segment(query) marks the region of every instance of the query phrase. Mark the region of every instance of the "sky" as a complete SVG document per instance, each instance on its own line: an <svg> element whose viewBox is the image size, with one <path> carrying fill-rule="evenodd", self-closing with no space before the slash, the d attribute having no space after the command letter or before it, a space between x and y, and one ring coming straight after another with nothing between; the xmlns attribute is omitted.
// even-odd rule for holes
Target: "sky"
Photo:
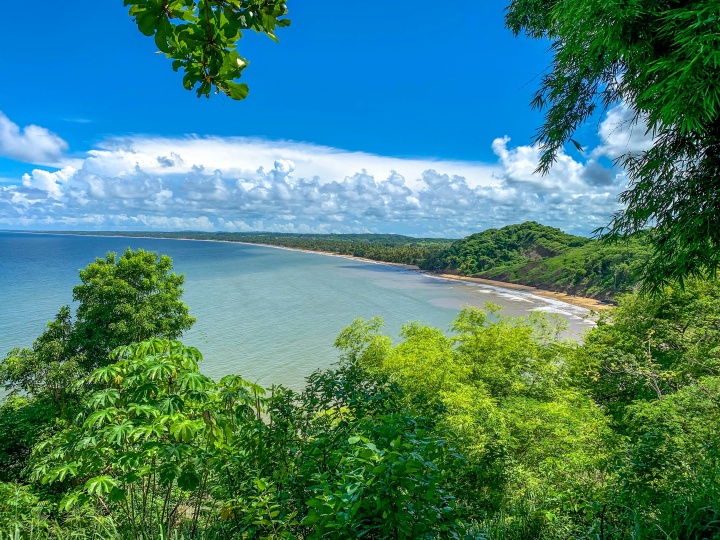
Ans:
<svg viewBox="0 0 720 540"><path fill-rule="evenodd" d="M6 26L0 36L5 84L0 87L0 229L37 230L194 230L340 233L355 232L399 233L420 236L460 237L489 228L532 220L583 235L607 223L627 178L611 164L623 152L645 149L649 143L642 128L629 126L629 110L620 103L576 134L586 151L566 150L547 176L534 174L540 152L532 140L543 116L528 106L550 61L548 43L514 36L503 25L503 3L460 0L450 7L427 0L288 1L292 25L278 30L279 43L249 32L239 43L240 54L250 62L241 79L250 86L250 97L238 103L220 95L200 100L181 86L181 77L138 29L119 0L77 0L71 4L40 0L31 9L17 1L4 6Z"/></svg>

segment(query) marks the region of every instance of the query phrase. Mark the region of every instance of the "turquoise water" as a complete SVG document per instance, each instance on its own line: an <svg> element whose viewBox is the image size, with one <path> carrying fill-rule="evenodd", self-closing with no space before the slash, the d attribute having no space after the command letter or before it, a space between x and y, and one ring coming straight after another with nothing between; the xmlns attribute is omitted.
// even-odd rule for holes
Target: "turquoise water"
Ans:
<svg viewBox="0 0 720 540"><path fill-rule="evenodd" d="M199 348L204 356L201 371L216 379L232 372L267 386L274 383L298 387L313 370L331 365L338 356L332 345L337 334L356 317L383 316L388 334L396 336L402 324L414 320L445 329L465 304L481 306L489 301L504 305L506 314L519 315L538 310L557 313L568 320L571 334L578 335L590 326L585 309L525 293L435 278L402 268L331 256L235 243L15 233L0 233L0 356L15 346L29 346L61 306L72 302L72 287L79 282L78 270L109 251L122 252L128 247L154 251L172 256L176 272L186 274L184 300L198 321L182 340Z"/></svg>

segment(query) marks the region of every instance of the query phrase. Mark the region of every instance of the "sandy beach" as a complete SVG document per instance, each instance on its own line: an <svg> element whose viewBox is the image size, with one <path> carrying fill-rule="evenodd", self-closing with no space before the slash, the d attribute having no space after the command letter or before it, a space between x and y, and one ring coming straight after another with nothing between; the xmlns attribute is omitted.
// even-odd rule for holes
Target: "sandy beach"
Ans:
<svg viewBox="0 0 720 540"><path fill-rule="evenodd" d="M480 278L467 277L450 274L432 274L443 278L469 282L491 286L511 290L517 290L528 291L535 295L556 300L587 309L595 311L610 309L614 306L591 298L575 296L557 292L549 291L530 286Z"/></svg>
<svg viewBox="0 0 720 540"><path fill-rule="evenodd" d="M422 270L418 266L399 263L381 261L339 253L312 250L267 244L226 240L219 240L184 238L166 238L150 236L134 236L99 234L79 235L70 232L44 232L36 231L43 234L54 234L70 236L85 236L143 238L159 240L173 240L229 243L260 246L264 247L344 258L362 261L374 264L394 266L445 279L475 283L510 290L520 290L529 292L535 295L564 302L568 304L594 311L609 309L614 306L591 298L575 296L557 292L549 291L530 286L480 278L460 276L455 274L435 273Z"/></svg>
<svg viewBox="0 0 720 540"><path fill-rule="evenodd" d="M509 290L517 290L526 291L538 296L556 300L593 311L611 309L613 305L590 298L571 295L563 293L550 291L531 286L481 278L467 277L454 274L436 273L422 270L416 265L379 261L366 258L330 252L310 250L273 245L244 242L235 242L250 245L257 245L265 247L282 249L344 258L362 261L370 263L394 266L403 268L424 274L451 280L470 282Z"/></svg>

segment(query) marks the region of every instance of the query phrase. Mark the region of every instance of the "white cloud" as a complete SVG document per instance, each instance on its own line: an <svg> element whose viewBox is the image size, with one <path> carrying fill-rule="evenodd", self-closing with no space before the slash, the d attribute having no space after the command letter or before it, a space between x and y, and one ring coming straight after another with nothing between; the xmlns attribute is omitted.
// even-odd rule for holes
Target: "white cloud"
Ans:
<svg viewBox="0 0 720 540"><path fill-rule="evenodd" d="M24 174L22 178L22 183L25 187L37 189L47 192L49 198L58 199L62 196L62 185L66 182L75 174L76 170L69 166L54 172L50 172L40 169L35 169L29 174Z"/></svg>
<svg viewBox="0 0 720 540"><path fill-rule="evenodd" d="M562 152L548 175L535 175L540 149L530 145L512 146L509 137L497 138L491 143L498 162L490 163L395 158L302 143L241 138L194 137L168 138L141 136L109 140L57 170L35 169L15 184L0 184L0 226L28 228L199 230L310 232L392 232L428 236L461 236L491 227L533 220L585 235L605 223L618 208L617 195L625 182L622 172L605 168L599 160L622 147L641 148L648 143L631 134L624 144L619 134L625 112L613 108L601 125L602 145L578 160Z"/></svg>
<svg viewBox="0 0 720 540"><path fill-rule="evenodd" d="M592 151L591 157L596 158L602 156L614 159L628 153L637 153L647 150L652 146L653 140L652 134L648 133L647 125L642 118L636 118L633 109L622 103L608 110L605 119L600 123L598 133L603 143Z"/></svg>
<svg viewBox="0 0 720 540"><path fill-rule="evenodd" d="M255 173L261 168L265 171L277 170L295 173L294 177L311 179L316 177L322 182L339 179L363 170L374 177L385 178L395 171L409 179L419 179L424 171L433 168L440 168L447 173L466 177L472 185L498 185L500 181L494 176L499 170L496 165L473 162L425 159L411 159L382 156L361 152L351 152L324 146L287 141L270 141L252 138L231 137L227 138L204 137L167 138L138 136L106 141L100 148L91 150L82 167L88 172L104 176L115 177L134 174L137 168L151 174L184 174L200 168L207 171L221 170L225 176L244 177Z"/></svg>
<svg viewBox="0 0 720 540"><path fill-rule="evenodd" d="M34 125L28 125L22 129L8 118L5 114L0 111L0 156L24 162L42 164L54 164L68 148L68 144L57 135L42 127Z"/></svg>
<svg viewBox="0 0 720 540"><path fill-rule="evenodd" d="M585 190L587 186L582 177L583 165L563 152L559 152L552 168L547 174L543 175L535 173L540 157L540 149L536 146L520 146L513 149L508 149L509 137L494 139L492 146L494 152L499 158L502 165L504 179L508 185L515 185L523 189L528 189L538 193L572 193Z"/></svg>

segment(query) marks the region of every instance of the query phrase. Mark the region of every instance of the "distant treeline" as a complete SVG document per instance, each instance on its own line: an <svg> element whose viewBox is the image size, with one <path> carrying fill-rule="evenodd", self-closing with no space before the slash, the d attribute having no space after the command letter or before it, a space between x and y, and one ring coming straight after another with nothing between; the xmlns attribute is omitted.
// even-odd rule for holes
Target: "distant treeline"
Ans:
<svg viewBox="0 0 720 540"><path fill-rule="evenodd" d="M418 265L432 256L439 253L455 241L451 239L427 238L418 238L393 234L302 234L261 232L243 233L186 231L182 232L114 232L81 232L73 234L161 238L240 242L271 245L290 248L332 253L365 258L378 261L414 265Z"/></svg>
<svg viewBox="0 0 720 540"><path fill-rule="evenodd" d="M640 271L647 262L651 252L646 232L636 235L625 242L609 244L588 238L568 234L557 228L545 226L533 221L496 229L490 229L458 240L437 238L417 238L393 234L302 234L259 232L237 233L213 232L84 232L79 234L227 241L261 244L359 257L385 262L415 265L427 271L462 275L528 285L547 290L594 298L604 301L613 301L618 294L630 292L637 284Z"/></svg>

